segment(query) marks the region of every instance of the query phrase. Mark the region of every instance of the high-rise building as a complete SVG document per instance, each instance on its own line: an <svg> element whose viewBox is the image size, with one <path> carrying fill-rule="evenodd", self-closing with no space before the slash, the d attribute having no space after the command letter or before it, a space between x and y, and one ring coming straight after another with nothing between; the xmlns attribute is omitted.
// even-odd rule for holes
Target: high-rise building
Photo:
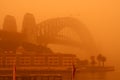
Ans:
<svg viewBox="0 0 120 80"><path fill-rule="evenodd" d="M28 13L26 14L25 15L23 21L22 28L22 32L24 36L26 42L27 42L35 44L37 43L37 27L34 16L32 14Z"/></svg>
<svg viewBox="0 0 120 80"><path fill-rule="evenodd" d="M10 32L17 32L17 26L16 21L14 16L8 15L7 15L4 20L3 26L3 30Z"/></svg>

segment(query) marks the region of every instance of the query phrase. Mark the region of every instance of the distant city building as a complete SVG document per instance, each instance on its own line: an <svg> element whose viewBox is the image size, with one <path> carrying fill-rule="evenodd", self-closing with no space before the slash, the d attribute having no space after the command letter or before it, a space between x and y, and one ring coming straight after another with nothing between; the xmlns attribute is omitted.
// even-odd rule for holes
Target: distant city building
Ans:
<svg viewBox="0 0 120 80"><path fill-rule="evenodd" d="M3 30L10 32L17 32L17 26L16 21L14 16L8 15L7 15L4 20L3 26Z"/></svg>
<svg viewBox="0 0 120 80"><path fill-rule="evenodd" d="M32 14L28 13L24 16L22 27L22 32L24 36L26 42L33 43L33 44L37 44L37 36L38 30L37 32L37 27L34 16Z"/></svg>

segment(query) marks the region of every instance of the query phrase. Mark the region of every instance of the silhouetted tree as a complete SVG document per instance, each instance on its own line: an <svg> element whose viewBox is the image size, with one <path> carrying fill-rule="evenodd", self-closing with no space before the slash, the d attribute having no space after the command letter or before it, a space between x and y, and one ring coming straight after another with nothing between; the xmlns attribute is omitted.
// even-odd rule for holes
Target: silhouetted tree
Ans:
<svg viewBox="0 0 120 80"><path fill-rule="evenodd" d="M40 46L30 43L26 42L23 42L22 45L26 52L27 51L36 52L41 54L42 53L53 53L51 49L43 46L38 45Z"/></svg>
<svg viewBox="0 0 120 80"><path fill-rule="evenodd" d="M103 64L103 68L104 66L104 64L106 60L106 57L103 56L101 60Z"/></svg>
<svg viewBox="0 0 120 80"><path fill-rule="evenodd" d="M91 65L94 66L95 66L96 62L95 60L95 56L92 56L90 57L91 61Z"/></svg>
<svg viewBox="0 0 120 80"><path fill-rule="evenodd" d="M7 40L0 40L0 47L3 53L6 52L8 53L11 52L15 53L17 48L20 44L19 42Z"/></svg>
<svg viewBox="0 0 120 80"><path fill-rule="evenodd" d="M84 60L76 59L78 67L79 66L87 66L89 64L88 60Z"/></svg>
<svg viewBox="0 0 120 80"><path fill-rule="evenodd" d="M10 32L2 30L0 30L0 36L1 40L6 40L19 41L23 41L23 35L21 33L15 32Z"/></svg>
<svg viewBox="0 0 120 80"><path fill-rule="evenodd" d="M98 65L101 66L102 56L100 53L97 57Z"/></svg>

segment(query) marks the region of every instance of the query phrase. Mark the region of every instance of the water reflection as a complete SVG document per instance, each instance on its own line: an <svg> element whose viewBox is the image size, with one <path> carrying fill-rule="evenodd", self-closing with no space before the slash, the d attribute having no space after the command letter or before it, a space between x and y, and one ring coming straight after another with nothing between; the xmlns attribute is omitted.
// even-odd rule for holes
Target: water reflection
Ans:
<svg viewBox="0 0 120 80"><path fill-rule="evenodd" d="M86 73L83 72L76 74L76 79L74 80L106 80L106 73L104 72L100 72L90 73Z"/></svg>

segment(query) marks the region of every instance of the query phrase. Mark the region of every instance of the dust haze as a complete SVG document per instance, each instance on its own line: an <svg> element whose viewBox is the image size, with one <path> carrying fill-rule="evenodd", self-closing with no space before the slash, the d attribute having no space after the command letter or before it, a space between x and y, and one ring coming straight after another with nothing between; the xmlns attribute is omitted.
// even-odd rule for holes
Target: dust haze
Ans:
<svg viewBox="0 0 120 80"><path fill-rule="evenodd" d="M46 0L42 1L38 0L19 0L21 1L13 0L4 0L0 1L0 26L2 29L4 18L7 14L15 16L17 23L19 33L20 32L22 28L22 23L24 15L28 12L32 13L35 17L37 25L38 23L51 18L62 17L73 17L79 19L79 20L89 31L93 39L97 49L99 54L99 52L107 56L109 60L109 63L111 63L115 65L118 65L119 61L120 43L120 31L119 33L120 27L120 22L119 24L120 18L120 9L119 11L120 5L119 6L120 2L119 0L102 0L98 1L94 0L81 0L83 1L77 0L58 0L60 1L54 0ZM80 57L82 56L76 53ZM84 54L85 56L89 54Z"/></svg>

